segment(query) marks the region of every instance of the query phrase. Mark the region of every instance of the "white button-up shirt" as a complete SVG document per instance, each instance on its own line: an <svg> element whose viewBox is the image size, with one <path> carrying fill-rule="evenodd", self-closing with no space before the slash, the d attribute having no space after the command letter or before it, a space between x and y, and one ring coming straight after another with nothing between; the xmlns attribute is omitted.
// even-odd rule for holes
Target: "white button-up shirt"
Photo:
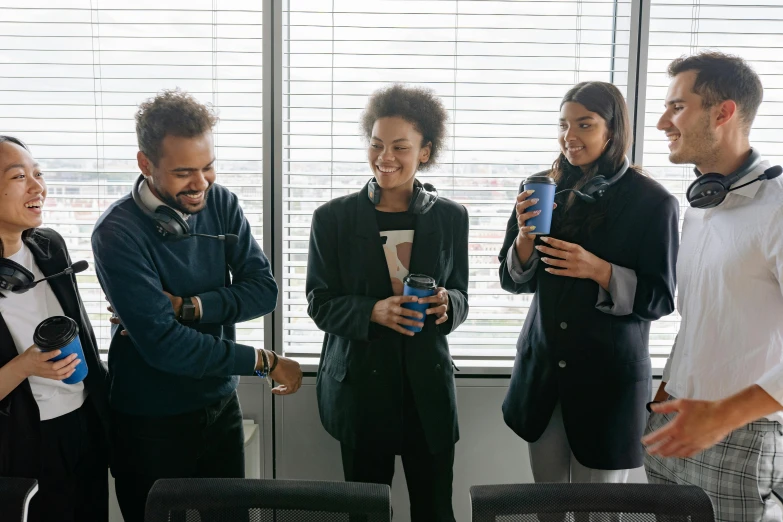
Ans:
<svg viewBox="0 0 783 522"><path fill-rule="evenodd" d="M663 374L667 392L677 398L716 400L730 396L756 383L783 405L783 176L771 180L761 181L729 193L723 203L712 209L688 208L685 214L677 267L678 309L682 317L679 333ZM738 186L759 177L770 164L763 160L754 170L734 185ZM766 417L783 423L783 410Z"/></svg>

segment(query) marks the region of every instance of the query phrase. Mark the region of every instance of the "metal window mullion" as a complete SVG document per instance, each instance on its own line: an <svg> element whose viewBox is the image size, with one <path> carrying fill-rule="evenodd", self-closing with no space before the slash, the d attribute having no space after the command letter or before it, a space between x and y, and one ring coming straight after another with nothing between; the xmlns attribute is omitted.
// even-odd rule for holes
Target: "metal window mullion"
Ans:
<svg viewBox="0 0 783 522"><path fill-rule="evenodd" d="M641 164L643 156L646 94L650 19L650 8L651 0L631 0L631 22L630 31L627 94L626 98L633 132L633 144L630 158L632 163Z"/></svg>
<svg viewBox="0 0 783 522"><path fill-rule="evenodd" d="M274 0L263 0L262 13L262 104L263 188L263 248L270 261L272 269L278 288L282 290L282 179L275 180L275 173L282 172L281 156L282 132L280 114L281 100L281 51L280 38L282 26L281 10ZM263 386L263 421L260 427L263 437L263 478L276 478L276 440L277 428L275 420L275 400L268 388ZM280 291L274 312L264 317L264 347L282 355L282 291Z"/></svg>

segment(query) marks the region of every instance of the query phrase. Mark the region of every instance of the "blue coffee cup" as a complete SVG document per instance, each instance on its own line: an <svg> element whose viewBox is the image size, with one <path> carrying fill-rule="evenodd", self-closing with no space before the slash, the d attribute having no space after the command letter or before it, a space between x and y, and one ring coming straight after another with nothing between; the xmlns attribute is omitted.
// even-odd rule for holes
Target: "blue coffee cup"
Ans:
<svg viewBox="0 0 783 522"><path fill-rule="evenodd" d="M435 294L437 287L435 280L430 276L419 274L408 274L403 280L404 287L403 292L404 296L428 297ZM417 302L402 303L403 308L409 309L422 313L422 319L416 319L409 317L407 319L412 319L423 323L426 318L426 310L431 306L427 303L421 304ZM402 327L414 332L420 332L421 328L413 326L402 325Z"/></svg>
<svg viewBox="0 0 783 522"><path fill-rule="evenodd" d="M523 191L532 190L536 191L529 197L532 199L537 198L538 202L530 207L526 208L526 212L541 211L539 215L527 220L525 226L534 226L537 228L530 234L536 234L545 235L550 234L554 199L556 190L556 182L551 177L544 175L533 175L526 179L523 186Z"/></svg>
<svg viewBox="0 0 783 522"><path fill-rule="evenodd" d="M72 375L61 382L68 384L75 384L80 382L88 375L88 369L78 334L79 330L77 323L69 317L61 316L53 316L42 321L35 329L33 341L44 353L61 349L61 354L49 361L58 361L75 353L80 361Z"/></svg>

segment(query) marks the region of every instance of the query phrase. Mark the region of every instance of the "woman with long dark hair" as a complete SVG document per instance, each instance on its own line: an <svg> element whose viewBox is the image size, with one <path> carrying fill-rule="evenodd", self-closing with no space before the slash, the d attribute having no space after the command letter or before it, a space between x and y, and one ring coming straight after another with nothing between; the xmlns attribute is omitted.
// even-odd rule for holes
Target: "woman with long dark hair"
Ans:
<svg viewBox="0 0 783 522"><path fill-rule="evenodd" d="M71 275L65 275L33 285L28 283L61 272L72 264L63 238L55 230L40 228L47 189L40 167L20 139L0 135L0 477L37 478L39 490L31 500L28 519L32 522L104 522L108 520L108 453L105 434L108 422L107 407L106 371L101 363L93 331ZM85 360L73 353L58 361L53 361L62 353L60 348L44 351L34 343L34 334L39 323L53 317L67 317L65 321L76 326ZM41 334L50 341L53 337Z"/></svg>
<svg viewBox="0 0 783 522"><path fill-rule="evenodd" d="M501 287L510 292L535 294L517 345L517 355L503 410L505 422L528 443L535 482L626 482L629 469L642 466L643 448L640 442L647 418L646 404L651 397L651 367L648 344L651 322L674 311L675 267L678 245L678 202L670 193L627 161L632 135L626 104L620 91L612 83L583 82L570 89L561 102L558 139L561 152L550 170L539 174L552 177L557 184L558 195L549 236L540 236L526 222L540 213L528 210L538 201L535 193L520 188L499 258Z"/></svg>

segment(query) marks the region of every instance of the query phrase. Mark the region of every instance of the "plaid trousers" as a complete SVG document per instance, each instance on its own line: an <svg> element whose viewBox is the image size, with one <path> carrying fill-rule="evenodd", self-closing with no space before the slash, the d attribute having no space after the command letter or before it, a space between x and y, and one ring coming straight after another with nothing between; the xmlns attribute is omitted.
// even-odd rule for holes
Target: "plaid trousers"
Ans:
<svg viewBox="0 0 783 522"><path fill-rule="evenodd" d="M777 422L761 419L732 432L720 443L692 457L686 458L663 458L659 456L645 455L645 469L650 483L692 485L702 488L712 501L716 522L783 522L783 511L771 492L783 485L783 426ZM646 433L657 430L672 420L676 415L652 413L649 418Z"/></svg>

